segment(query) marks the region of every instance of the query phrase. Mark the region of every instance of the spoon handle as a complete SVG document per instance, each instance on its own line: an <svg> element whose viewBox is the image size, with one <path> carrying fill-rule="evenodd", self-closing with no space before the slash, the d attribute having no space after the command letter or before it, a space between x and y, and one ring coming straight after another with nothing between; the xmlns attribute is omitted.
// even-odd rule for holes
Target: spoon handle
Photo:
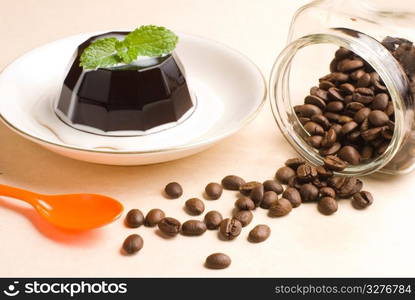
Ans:
<svg viewBox="0 0 415 300"><path fill-rule="evenodd" d="M0 184L0 196L3 196L10 197L22 200L31 204L34 205L40 197L40 195L29 191L18 188L13 187L6 185Z"/></svg>

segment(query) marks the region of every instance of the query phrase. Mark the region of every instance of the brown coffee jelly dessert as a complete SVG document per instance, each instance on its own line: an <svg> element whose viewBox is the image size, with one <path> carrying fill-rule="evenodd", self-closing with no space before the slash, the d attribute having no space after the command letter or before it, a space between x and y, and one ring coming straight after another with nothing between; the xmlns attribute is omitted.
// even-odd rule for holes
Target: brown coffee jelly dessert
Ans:
<svg viewBox="0 0 415 300"><path fill-rule="evenodd" d="M132 64L101 68L94 70L84 70L80 65L80 56L85 48L96 39L106 37L116 37L121 38L129 32L109 32L104 34L91 37L78 47L69 71L65 78L55 110L57 115L67 124L78 129L99 134L124 135L138 135L143 134L148 130L158 131L156 127L160 126L160 130L174 125L191 109L194 105L187 83L182 65L176 56L171 54L161 57L140 59Z"/></svg>

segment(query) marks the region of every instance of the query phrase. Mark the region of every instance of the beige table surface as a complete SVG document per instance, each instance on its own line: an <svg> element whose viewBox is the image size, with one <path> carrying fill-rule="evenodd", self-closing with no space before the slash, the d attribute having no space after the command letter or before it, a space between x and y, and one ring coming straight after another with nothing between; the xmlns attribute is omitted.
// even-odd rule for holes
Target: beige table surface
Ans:
<svg viewBox="0 0 415 300"><path fill-rule="evenodd" d="M302 205L289 216L278 219L269 219L263 210L256 210L254 220L238 239L231 242L220 241L212 230L197 238L179 236L171 240L164 239L148 228L128 229L124 227L121 219L103 229L79 235L68 234L50 226L38 217L31 208L17 201L0 197L0 276L415 276L415 242L413 233L415 207L414 174L401 177L379 178L372 177L365 179L366 188L374 193L377 200L369 210L355 211L348 201L340 201L338 213L327 218L318 213L314 204ZM277 167L294 153L278 131L268 104L260 115L243 130L206 151L178 161L149 166L123 167L96 165L64 158L26 140L0 125L0 182L48 193L85 192L102 193L120 199L127 209L140 208L145 212L154 207L163 208L167 214L182 220L189 218L181 208L188 197L201 196L204 185L211 181L217 181L229 173L239 174L249 180L264 180L272 177ZM283 46L292 14L304 1L292 0L288 1L268 0L249 1L133 0L88 0L57 1L53 0L1 0L0 13L0 69L28 50L59 38L87 31L133 28L138 25L151 23L165 25L175 30L196 34L218 40L238 49L252 59L267 78L274 59ZM128 258L119 254L119 248L125 237L136 232L143 236L146 244L139 254ZM234 260L230 268L220 271L207 270L203 266L205 256L218 251L228 253ZM267 242L260 244L249 244L246 239L248 232L255 224L270 224L273 233ZM160 193L165 184L173 180L181 182L186 192L180 200L165 200ZM230 213L235 195L227 191L219 201L205 201L207 209L218 209L226 215Z"/></svg>

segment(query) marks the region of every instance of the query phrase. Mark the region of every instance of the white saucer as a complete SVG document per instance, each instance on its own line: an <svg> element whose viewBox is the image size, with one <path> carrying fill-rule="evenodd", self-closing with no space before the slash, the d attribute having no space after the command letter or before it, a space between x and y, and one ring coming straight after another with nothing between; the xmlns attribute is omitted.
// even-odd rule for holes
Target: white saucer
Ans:
<svg viewBox="0 0 415 300"><path fill-rule="evenodd" d="M198 152L206 148L237 131L255 117L264 103L266 96L265 82L260 71L248 58L236 51L214 41L181 33L176 52L184 66L189 86L197 96L197 105L193 113L182 123L172 128L144 136L120 137L95 135L72 128L61 121L53 112L53 102L59 95L63 79L66 75L67 65L77 46L95 33L90 33L70 37L56 41L30 51L9 65L0 75L0 117L12 130L54 152L76 159L97 163L119 165L135 165L156 163L181 158Z"/></svg>

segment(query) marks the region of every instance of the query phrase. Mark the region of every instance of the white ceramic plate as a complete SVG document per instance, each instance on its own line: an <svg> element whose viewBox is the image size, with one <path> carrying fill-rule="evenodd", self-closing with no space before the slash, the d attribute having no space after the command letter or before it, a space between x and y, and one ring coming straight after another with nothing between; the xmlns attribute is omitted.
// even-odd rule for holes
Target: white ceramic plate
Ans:
<svg viewBox="0 0 415 300"><path fill-rule="evenodd" d="M90 33L70 37L56 41L30 51L9 65L0 75L0 117L12 130L52 151L72 158L96 163L120 165L134 165L155 163L177 159L199 152L240 129L256 116L266 99L265 82L260 71L248 58L236 51L214 41L189 35L181 34L176 52L184 66L189 86L195 94L198 102L194 112L186 121L171 129L145 136L121 137L102 136L79 131L65 124L57 118L53 110L53 102L58 97L68 64L77 46L95 33Z"/></svg>

